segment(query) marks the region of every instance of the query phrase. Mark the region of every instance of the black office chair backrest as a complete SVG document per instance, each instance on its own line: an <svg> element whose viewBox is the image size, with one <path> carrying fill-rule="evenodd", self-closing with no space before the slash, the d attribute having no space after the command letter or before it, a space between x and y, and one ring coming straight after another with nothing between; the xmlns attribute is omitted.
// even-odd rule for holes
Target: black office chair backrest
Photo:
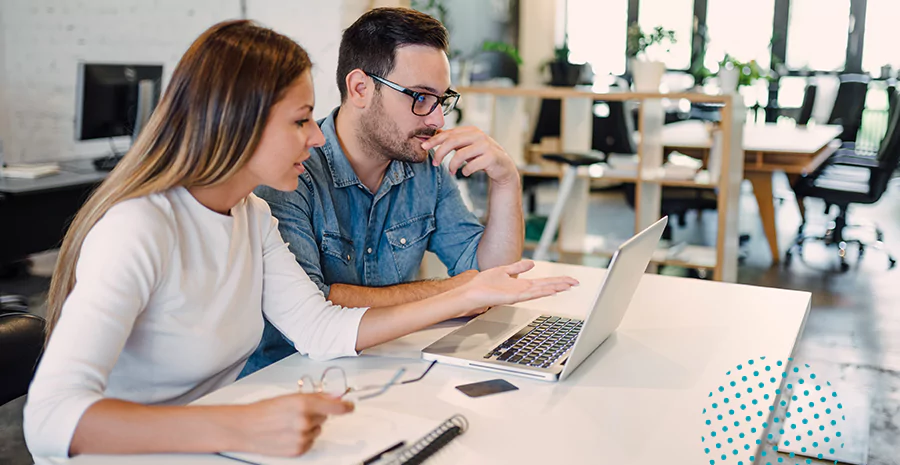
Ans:
<svg viewBox="0 0 900 465"><path fill-rule="evenodd" d="M543 137L560 137L561 111L561 101L557 99L542 99L537 122L533 133L532 144L540 144Z"/></svg>
<svg viewBox="0 0 900 465"><path fill-rule="evenodd" d="M897 109L897 107L900 102L896 101L893 97L894 93L900 92L900 89L896 89L896 87L892 85L888 87L889 99L889 112L892 116Z"/></svg>
<svg viewBox="0 0 900 465"><path fill-rule="evenodd" d="M631 114L629 102L611 101L613 102L595 101L593 105L595 112L592 118L592 150L608 153L631 154L638 152L634 141L634 124ZM543 137L559 137L561 120L561 101L552 99L542 99L539 116L531 142L538 145ZM601 106L606 106L608 111L602 110ZM599 112L602 116L597 116Z"/></svg>
<svg viewBox="0 0 900 465"><path fill-rule="evenodd" d="M817 84L811 83L806 86L797 124L802 126L806 126L811 118L816 99L817 91Z"/></svg>
<svg viewBox="0 0 900 465"><path fill-rule="evenodd" d="M843 141L855 141L861 123L870 77L866 75L856 74L845 74L840 76L840 83L834 105L827 124L838 124L843 126L844 130L839 138Z"/></svg>
<svg viewBox="0 0 900 465"><path fill-rule="evenodd" d="M21 313L10 313L0 315L0 380L0 406L26 394L31 381L43 348L45 324L45 319L31 314Z"/></svg>
<svg viewBox="0 0 900 465"><path fill-rule="evenodd" d="M876 157L879 166L871 172L870 179L870 192L874 195L880 197L886 189L888 184L893 176L894 171L898 169L898 165L900 165L900 110L897 109L900 104L900 92L895 92L890 97L892 105L887 130L880 144Z"/></svg>
<svg viewBox="0 0 900 465"><path fill-rule="evenodd" d="M633 119L631 114L629 102L619 101L611 101L605 102L595 101L592 129L592 149L606 153L627 154L637 154L637 149L634 138L635 131Z"/></svg>

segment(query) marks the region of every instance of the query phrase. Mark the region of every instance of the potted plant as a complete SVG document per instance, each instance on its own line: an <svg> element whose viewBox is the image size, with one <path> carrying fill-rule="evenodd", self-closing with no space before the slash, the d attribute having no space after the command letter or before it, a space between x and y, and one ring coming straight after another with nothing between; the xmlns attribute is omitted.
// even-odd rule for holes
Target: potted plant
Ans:
<svg viewBox="0 0 900 465"><path fill-rule="evenodd" d="M748 86L765 75L755 60L747 62L742 62L727 53L724 58L719 63L719 68L717 75L719 82L719 86L723 93L734 93L742 86Z"/></svg>
<svg viewBox="0 0 900 465"><path fill-rule="evenodd" d="M497 52L505 55L515 62L517 66L522 66L523 61L517 48L505 42L495 41L484 41L482 45L482 51L487 52Z"/></svg>
<svg viewBox="0 0 900 465"><path fill-rule="evenodd" d="M577 64L570 62L569 58L570 50L568 46L567 34L562 45L554 49L554 59L546 63L545 66L549 67L551 75L550 86L571 87L578 84L585 70L586 64Z"/></svg>
<svg viewBox="0 0 900 465"><path fill-rule="evenodd" d="M629 64L636 92L657 92L666 69L665 65L660 59L662 54L670 51L670 46L676 43L675 31L665 29L661 26L655 27L652 32L644 33L636 22L628 27L626 53L629 58Z"/></svg>

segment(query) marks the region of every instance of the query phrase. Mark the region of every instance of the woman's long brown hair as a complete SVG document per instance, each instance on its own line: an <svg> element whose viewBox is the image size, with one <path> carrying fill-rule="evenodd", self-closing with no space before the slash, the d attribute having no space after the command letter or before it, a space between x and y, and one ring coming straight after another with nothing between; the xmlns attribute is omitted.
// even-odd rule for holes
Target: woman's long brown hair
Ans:
<svg viewBox="0 0 900 465"><path fill-rule="evenodd" d="M129 151L78 212L63 241L50 286L47 315L47 339L57 323L65 300L75 285L75 271L82 245L89 231L112 206L125 200L164 191L174 187L212 186L226 181L244 166L257 147L272 106L281 99L285 90L312 66L307 53L291 39L246 20L220 22L207 30L193 43L181 59L159 104Z"/></svg>

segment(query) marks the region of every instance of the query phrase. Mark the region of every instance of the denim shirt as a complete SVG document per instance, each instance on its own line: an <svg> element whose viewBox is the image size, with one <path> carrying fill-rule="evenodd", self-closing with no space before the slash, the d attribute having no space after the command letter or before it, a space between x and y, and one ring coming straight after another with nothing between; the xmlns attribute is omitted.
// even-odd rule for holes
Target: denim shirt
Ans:
<svg viewBox="0 0 900 465"><path fill-rule="evenodd" d="M415 280L426 250L435 253L453 276L470 269L478 269L477 248L485 229L463 203L455 180L444 165L433 167L431 153L423 163L390 162L378 191L373 193L360 181L343 152L336 134L335 121L339 108L318 122L325 136L326 144L311 151L311 158L304 163L306 172L300 175L298 188L292 192L284 192L261 186L254 192L269 203L273 214L279 221L279 231L305 272L328 298L331 284L338 283L370 287L390 286ZM242 377L295 351L267 321L261 345L248 362Z"/></svg>

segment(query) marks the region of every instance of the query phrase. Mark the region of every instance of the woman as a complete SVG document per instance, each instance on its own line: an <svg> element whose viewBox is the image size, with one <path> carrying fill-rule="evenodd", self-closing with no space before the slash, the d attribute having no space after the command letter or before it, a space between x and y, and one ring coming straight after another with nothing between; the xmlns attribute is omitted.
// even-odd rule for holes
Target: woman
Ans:
<svg viewBox="0 0 900 465"><path fill-rule="evenodd" d="M314 97L309 58L300 46L284 36L242 20L217 24L200 36L182 58L158 107L131 150L80 211L63 243L48 299L49 342L32 385L25 410L26 440L37 461L84 453L126 453L243 451L295 456L309 449L327 415L349 413L353 405L322 395L288 395L243 406L183 406L206 393L233 382L261 337L264 314L304 352L315 358L343 357L446 319L477 313L485 307L549 295L576 285L573 279L517 280L509 276L529 270L532 264L523 262L482 272L464 287L415 304L381 308L344 309L332 306L303 272L281 238L265 203L250 193L259 184L285 190L295 189L309 149L325 141L312 117Z"/></svg>

